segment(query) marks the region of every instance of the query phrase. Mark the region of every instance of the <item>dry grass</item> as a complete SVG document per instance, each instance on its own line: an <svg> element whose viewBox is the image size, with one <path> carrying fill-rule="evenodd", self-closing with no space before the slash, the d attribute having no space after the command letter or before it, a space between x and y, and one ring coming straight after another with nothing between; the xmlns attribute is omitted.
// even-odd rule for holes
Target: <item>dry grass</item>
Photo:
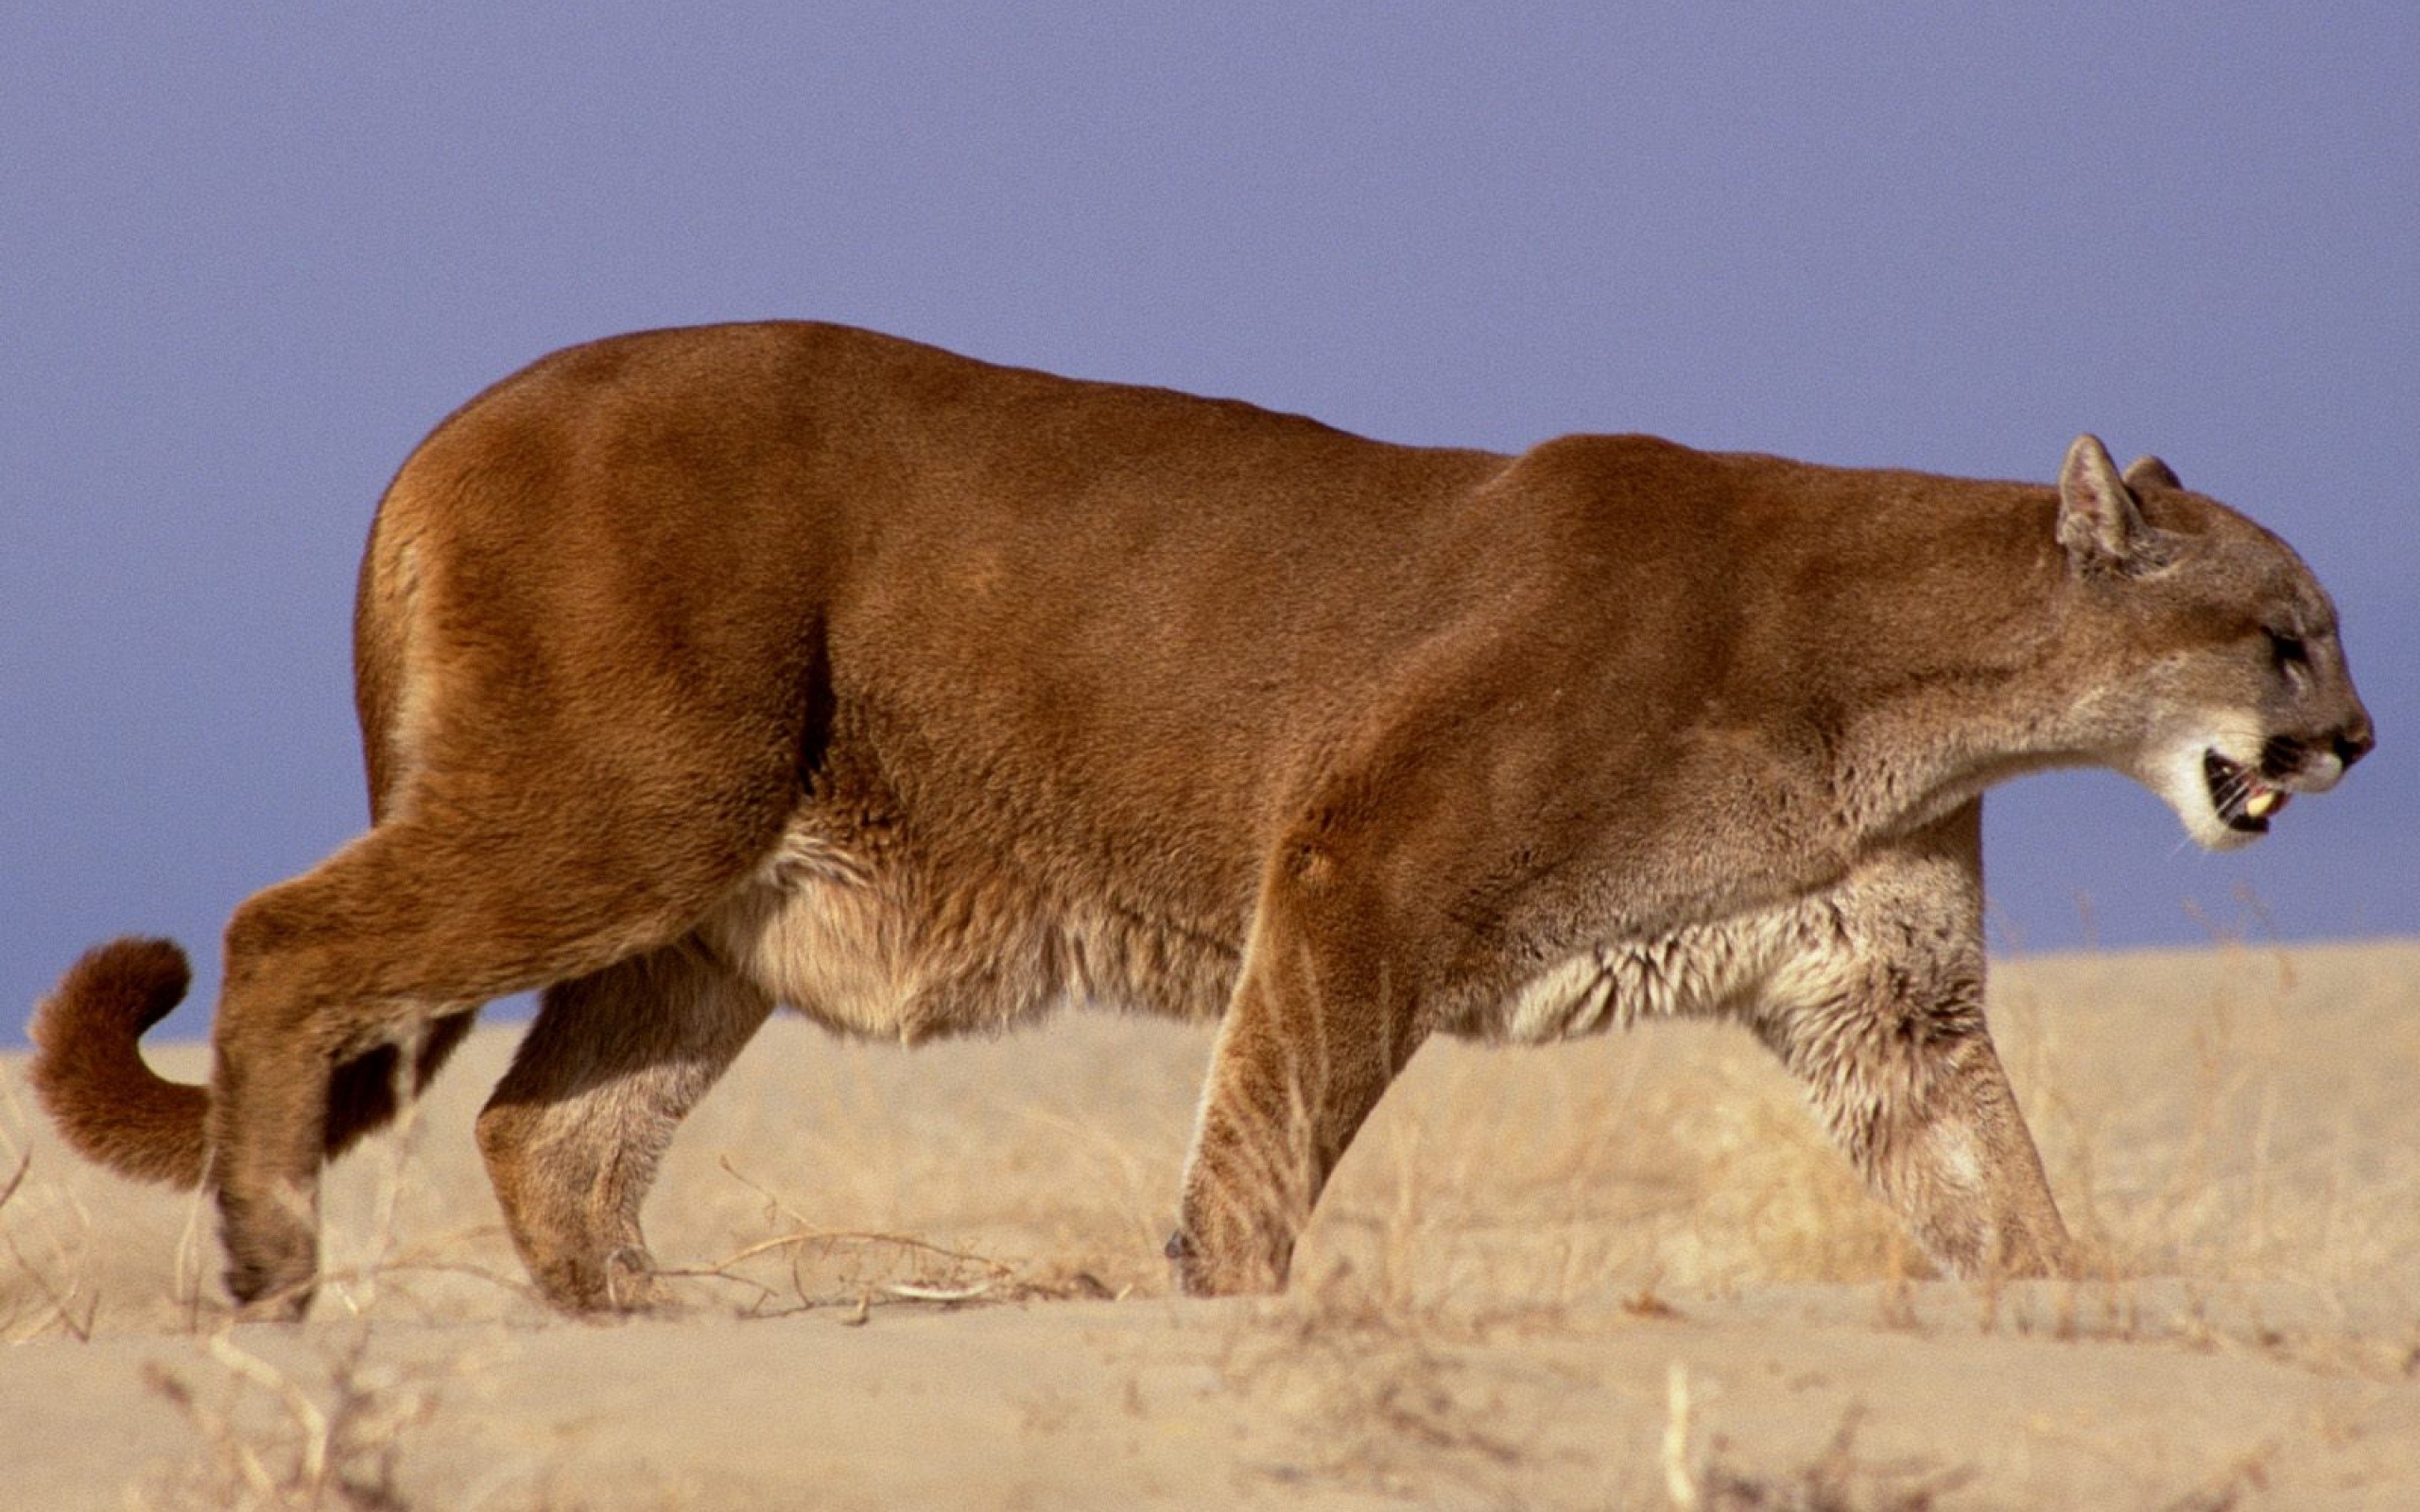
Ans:
<svg viewBox="0 0 2420 1512"><path fill-rule="evenodd" d="M13 1345L60 1330L79 1340L90 1338L95 1303L88 1286L82 1212L44 1181L27 1182L35 1162L26 1097L13 1066L0 1066L0 1162L9 1173L0 1183L0 1254L5 1256L7 1282L0 1290L0 1332Z"/></svg>
<svg viewBox="0 0 2420 1512"><path fill-rule="evenodd" d="M1090 1466L1101 1436L1132 1435L1136 1464L1158 1465L1184 1445L1219 1469L1197 1486L1173 1474L1170 1503L1865 1509L2034 1504L2067 1485L2117 1505L2242 1506L2326 1463L2352 1486L2402 1472L2385 1420L2420 1421L2420 1178L2402 1152L2420 1145L2420 1112L2402 1086L2420 1055L2420 954L2225 949L2190 958L2082 958L2001 971L1993 1020L2066 1211L2102 1264L2095 1280L2010 1289L1942 1287L1821 1137L1789 1082L1744 1035L1682 1024L1546 1051L1426 1050L1372 1123L1316 1215L1287 1298L1223 1309L1176 1307L1160 1257L1207 1036L1180 1026L1082 1019L1024 1040L896 1053L777 1025L675 1144L648 1226L686 1307L660 1348L721 1347L738 1319L848 1324L866 1361L939 1312L988 1311L1005 1332L1036 1308L1070 1318L1066 1339L1125 1318L1149 1343L1088 1346L1102 1375L1007 1376L1007 1440L1038 1466L1030 1505L1070 1504L1048 1464ZM184 1445L138 1479L142 1504L162 1509L785 1505L723 1486L715 1459L597 1477L562 1468L562 1442L527 1444L471 1475L441 1468L525 1371L512 1353L639 1347L549 1316L527 1294L476 1169L466 1128L510 1040L485 1037L408 1126L339 1170L327 1195L329 1280L309 1331L230 1332L199 1204L128 1188L67 1161L34 1118L14 1066L0 1066L0 1332L26 1349L108 1350L127 1396L165 1409L150 1441ZM2178 1364L2256 1383L2279 1370L2325 1389L2303 1420L2140 1452L2056 1406L2062 1371L2168 1370ZM1910 1419L1908 1402L1996 1369L2044 1398L2015 1457ZM863 1451L821 1451L821 1505L880 1505ZM834 1410L883 1430L915 1393ZM2148 1388L2124 1410L2154 1418L2169 1406Z"/></svg>

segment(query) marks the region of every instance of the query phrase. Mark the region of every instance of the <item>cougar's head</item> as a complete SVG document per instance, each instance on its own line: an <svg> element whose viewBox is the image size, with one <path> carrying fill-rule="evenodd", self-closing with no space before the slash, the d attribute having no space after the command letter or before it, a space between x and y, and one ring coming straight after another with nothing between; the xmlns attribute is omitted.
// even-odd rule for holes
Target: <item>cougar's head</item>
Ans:
<svg viewBox="0 0 2420 1512"><path fill-rule="evenodd" d="M2070 575L2071 628L2101 675L2085 701L2100 758L2137 778L2170 804L2194 840L2212 850L2240 846L2263 833L2293 795L2326 791L2376 743L2372 722L2350 679L2331 602L2303 562L2277 538L2217 502L2186 491L2164 462L2144 456L2120 474L2099 439L2084 435L2072 445L2061 475L2058 533Z"/></svg>

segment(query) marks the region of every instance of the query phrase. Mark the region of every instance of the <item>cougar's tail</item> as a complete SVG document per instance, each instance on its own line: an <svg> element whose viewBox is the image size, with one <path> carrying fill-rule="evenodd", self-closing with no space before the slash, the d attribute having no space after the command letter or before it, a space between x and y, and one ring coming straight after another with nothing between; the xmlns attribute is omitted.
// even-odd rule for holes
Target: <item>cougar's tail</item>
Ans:
<svg viewBox="0 0 2420 1512"><path fill-rule="evenodd" d="M35 1092L68 1143L89 1159L130 1177L189 1187L201 1183L205 1163L208 1089L166 1080L151 1070L138 1051L139 1037L169 1013L185 995L191 978L187 958L177 945L165 939L123 938L88 951L38 1006L29 1030L35 1048L29 1073Z"/></svg>

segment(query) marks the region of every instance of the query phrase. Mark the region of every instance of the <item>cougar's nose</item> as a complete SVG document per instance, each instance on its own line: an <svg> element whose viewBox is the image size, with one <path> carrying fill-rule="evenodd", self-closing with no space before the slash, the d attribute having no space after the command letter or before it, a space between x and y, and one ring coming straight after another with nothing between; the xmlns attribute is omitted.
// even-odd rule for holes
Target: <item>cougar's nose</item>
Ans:
<svg viewBox="0 0 2420 1512"><path fill-rule="evenodd" d="M2343 767L2348 768L2374 748L2376 742L2374 727L2364 714L2335 735L2333 742L2334 752Z"/></svg>

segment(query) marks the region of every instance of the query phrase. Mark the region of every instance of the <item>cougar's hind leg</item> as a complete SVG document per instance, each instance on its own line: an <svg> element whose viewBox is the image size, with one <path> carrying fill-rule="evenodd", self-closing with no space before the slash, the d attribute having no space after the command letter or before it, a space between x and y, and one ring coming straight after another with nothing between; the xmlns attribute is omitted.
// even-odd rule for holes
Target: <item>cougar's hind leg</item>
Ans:
<svg viewBox="0 0 2420 1512"><path fill-rule="evenodd" d="M316 1266L318 1177L323 1152L350 1132L338 1123L379 1111L341 1066L376 1058L383 1046L419 1044L424 1067L457 1036L450 1008L581 976L684 935L778 833L782 804L714 806L732 787L704 783L693 814L624 816L602 792L533 808L560 823L553 833L481 824L457 811L443 825L414 816L381 825L304 876L265 890L241 907L228 929L225 981L214 1036L209 1179L216 1189L231 1293L255 1310L294 1316L306 1305ZM680 825L682 844L648 847L646 836Z"/></svg>
<svg viewBox="0 0 2420 1512"><path fill-rule="evenodd" d="M547 1299L570 1311L629 1309L663 1301L640 1228L640 1207L676 1127L765 1022L773 1005L757 988L726 971L693 941L684 941L614 963L600 971L546 988L538 1018L477 1123L478 1143L517 1250Z"/></svg>
<svg viewBox="0 0 2420 1512"><path fill-rule="evenodd" d="M646 465L601 438L665 410L608 366L570 376L554 367L467 405L417 449L380 504L356 601L356 672L376 825L311 872L255 896L230 922L209 1115L209 1179L216 1186L232 1292L259 1309L300 1313L315 1275L318 1172L324 1151L376 1121L379 1097L361 1087L384 1046L441 1047L454 1032L445 1017L501 995L577 980L683 938L772 850L829 727L833 702L820 619L827 563L760 463Z"/></svg>

